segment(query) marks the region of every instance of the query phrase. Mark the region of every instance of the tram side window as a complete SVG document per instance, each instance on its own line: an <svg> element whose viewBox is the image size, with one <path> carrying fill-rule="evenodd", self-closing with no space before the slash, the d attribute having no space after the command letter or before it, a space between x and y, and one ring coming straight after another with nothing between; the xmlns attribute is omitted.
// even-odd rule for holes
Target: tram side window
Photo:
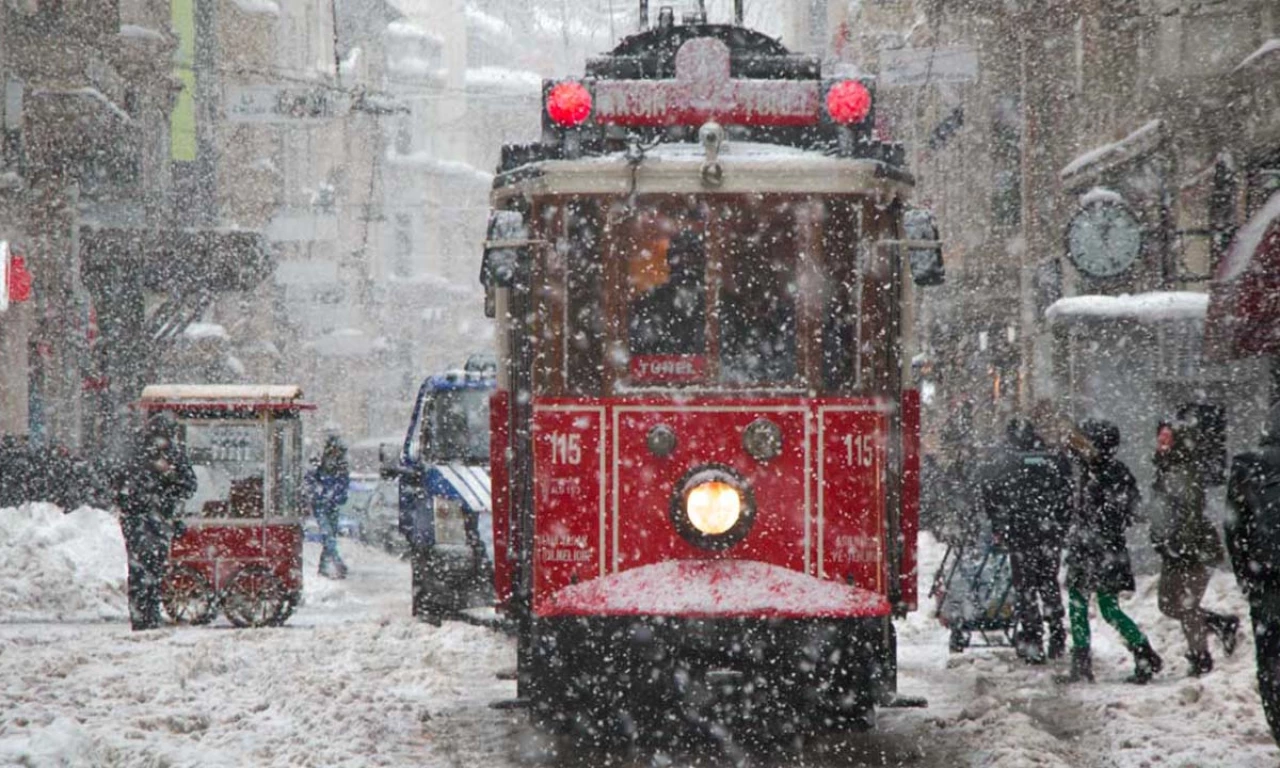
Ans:
<svg viewBox="0 0 1280 768"><path fill-rule="evenodd" d="M702 234L694 229L681 227L675 231L656 231L651 238L639 242L627 262L628 304L628 347L632 356L703 355L705 347L706 255Z"/></svg>
<svg viewBox="0 0 1280 768"><path fill-rule="evenodd" d="M604 266L600 257L600 217L598 204L588 200L574 202L568 207L566 296L568 309L566 334L569 346L567 358L566 385L575 394L599 394L602 385L605 324L600 302Z"/></svg>
<svg viewBox="0 0 1280 768"><path fill-rule="evenodd" d="M726 234L726 268L719 309L721 378L726 382L738 384L791 383L797 376L796 248L793 218L783 211L781 216L757 216L748 211L741 211L741 226L731 228Z"/></svg>
<svg viewBox="0 0 1280 768"><path fill-rule="evenodd" d="M822 239L826 279L822 334L822 367L825 389L830 392L846 391L858 386L859 286L856 265L860 214L858 205L848 200L827 200Z"/></svg>

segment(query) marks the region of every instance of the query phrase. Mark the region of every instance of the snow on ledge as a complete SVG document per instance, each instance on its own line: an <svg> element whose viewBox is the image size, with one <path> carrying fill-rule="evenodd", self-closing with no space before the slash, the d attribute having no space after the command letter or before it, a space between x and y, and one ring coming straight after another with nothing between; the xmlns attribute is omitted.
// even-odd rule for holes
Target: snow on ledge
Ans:
<svg viewBox="0 0 1280 768"><path fill-rule="evenodd" d="M273 0L231 0L243 13L276 16L280 16L280 6Z"/></svg>
<svg viewBox="0 0 1280 768"><path fill-rule="evenodd" d="M414 40L425 41L437 47L443 47L444 39L411 22L403 20L398 20L389 23L386 29L388 36L403 40Z"/></svg>
<svg viewBox="0 0 1280 768"><path fill-rule="evenodd" d="M1144 323L1155 323L1180 320L1204 320L1210 298L1207 293L1191 292L1151 292L1133 295L1123 294L1119 296L1091 295L1069 297L1057 300L1045 310L1046 320L1068 322L1079 320L1131 320Z"/></svg>
<svg viewBox="0 0 1280 768"><path fill-rule="evenodd" d="M486 66L465 70L464 77L466 86L472 88L513 91L523 93L540 94L544 79L537 73L494 66Z"/></svg>
<svg viewBox="0 0 1280 768"><path fill-rule="evenodd" d="M1280 49L1280 38L1272 38L1267 40L1257 49L1241 61L1232 72L1238 72L1251 66L1261 59Z"/></svg>
<svg viewBox="0 0 1280 768"><path fill-rule="evenodd" d="M1146 149L1149 140L1158 136L1163 125L1161 120L1154 118L1119 141L1102 145L1086 152L1078 156L1060 170L1060 178L1065 179L1082 171L1091 166L1113 163L1139 156Z"/></svg>
<svg viewBox="0 0 1280 768"><path fill-rule="evenodd" d="M401 154L392 150L387 153L386 158L389 163L396 166L423 170L444 175L468 177L487 185L493 181L493 175L463 162L439 159L423 151L406 154Z"/></svg>
<svg viewBox="0 0 1280 768"><path fill-rule="evenodd" d="M1113 190L1100 187L1095 187L1080 196L1078 201L1081 206L1086 206L1093 203L1113 203L1122 204L1124 200L1123 196L1119 193Z"/></svg>
<svg viewBox="0 0 1280 768"><path fill-rule="evenodd" d="M766 615L782 618L845 617L884 616L891 609L882 595L766 563L743 560L678 560L640 567L566 587L551 597L545 610L552 615L573 615L586 614L703 617L753 616Z"/></svg>
<svg viewBox="0 0 1280 768"><path fill-rule="evenodd" d="M228 339L229 335L225 328L221 324L198 322L192 322L184 329L183 334L186 338L195 340L210 339Z"/></svg>
<svg viewBox="0 0 1280 768"><path fill-rule="evenodd" d="M167 43L168 39L164 34L154 29L142 26L129 24L121 24L118 33L121 38L130 39L139 39L162 43Z"/></svg>
<svg viewBox="0 0 1280 768"><path fill-rule="evenodd" d="M1263 208L1257 211L1237 233L1228 252L1222 262L1216 280L1229 282L1238 278L1246 272L1254 254L1275 222L1280 218L1280 191L1272 194Z"/></svg>

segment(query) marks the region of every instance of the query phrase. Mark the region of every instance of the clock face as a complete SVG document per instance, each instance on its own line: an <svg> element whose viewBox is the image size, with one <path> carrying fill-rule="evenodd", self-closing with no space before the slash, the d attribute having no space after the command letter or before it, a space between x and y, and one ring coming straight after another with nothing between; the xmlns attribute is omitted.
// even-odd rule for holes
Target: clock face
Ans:
<svg viewBox="0 0 1280 768"><path fill-rule="evenodd" d="M1142 242L1142 231L1140 223L1128 209L1116 202L1094 202L1086 206L1075 215L1068 227L1068 252L1072 261L1081 272L1094 277L1113 277L1121 274L1130 268L1140 253Z"/></svg>

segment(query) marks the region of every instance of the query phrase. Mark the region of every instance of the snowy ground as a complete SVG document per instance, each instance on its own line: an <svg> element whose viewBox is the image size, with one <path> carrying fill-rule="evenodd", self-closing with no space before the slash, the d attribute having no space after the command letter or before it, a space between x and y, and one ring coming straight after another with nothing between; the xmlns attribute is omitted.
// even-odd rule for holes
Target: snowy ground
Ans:
<svg viewBox="0 0 1280 768"><path fill-rule="evenodd" d="M432 628L409 619L407 565L391 556L344 541L352 577L341 583L313 577L317 552L308 544L306 602L283 629L238 630L225 626L132 633L125 622L124 564L118 530L107 513L85 509L68 516L38 505L0 512L0 766L359 766L720 765L728 762L712 756L553 756L548 744L523 725L521 714L491 709L488 702L513 696L514 684L497 680L495 672L513 666L512 642L490 630L458 623ZM1177 626L1156 614L1153 580L1144 578L1136 595L1123 602L1167 659L1167 668L1150 687L1124 685L1130 662L1113 631L1102 625L1095 630L1097 685L1065 688L1053 683L1054 668L1031 670L1014 663L1007 650L974 649L960 655L947 654L945 633L925 610L900 623L901 689L930 698L929 709L882 711L877 733L828 739L800 756L755 758L757 766L913 765L1018 768L1025 766L1182 766L1280 766L1280 753L1270 741L1254 689L1251 636L1231 660L1215 649L1219 669L1201 681L1186 680ZM1218 573L1211 584L1208 604L1243 614L1245 608L1226 573ZM926 540L923 572L930 574L942 551Z"/></svg>

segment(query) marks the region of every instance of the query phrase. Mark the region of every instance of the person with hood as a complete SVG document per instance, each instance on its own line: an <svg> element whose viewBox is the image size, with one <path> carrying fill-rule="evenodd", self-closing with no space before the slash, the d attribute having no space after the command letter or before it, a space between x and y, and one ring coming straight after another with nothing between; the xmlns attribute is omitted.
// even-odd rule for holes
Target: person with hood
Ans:
<svg viewBox="0 0 1280 768"><path fill-rule="evenodd" d="M131 626L135 630L155 629L161 624L161 585L173 537L180 532L181 523L176 518L177 506L196 491L196 478L178 436L177 425L168 413L156 413L148 418L117 481L116 497L128 560L128 593Z"/></svg>
<svg viewBox="0 0 1280 768"><path fill-rule="evenodd" d="M1232 462L1227 491L1229 513L1225 525L1225 538L1237 581L1248 600L1254 632L1258 687L1266 717L1275 741L1280 745L1280 403L1271 409L1257 450L1239 455Z"/></svg>
<svg viewBox="0 0 1280 768"><path fill-rule="evenodd" d="M1068 518L1072 490L1070 465L1060 452L1047 449L1030 421L1017 416L1007 426L1007 446L994 460L983 475L980 489L983 508L991 522L997 542L1009 551L1017 622L1015 645L1019 657L1030 664L1044 664L1046 655L1043 640L1045 623L1049 629L1048 658L1059 658L1064 654L1066 643L1065 612L1057 579L1060 556L1060 544Z"/></svg>
<svg viewBox="0 0 1280 768"><path fill-rule="evenodd" d="M1150 533L1151 542L1162 560L1158 586L1158 605L1161 613L1179 622L1188 646L1189 675L1197 678L1213 670L1213 661L1207 643L1207 635L1210 631L1219 636L1228 655L1235 651L1239 618L1209 611L1200 606L1210 578L1210 567L1224 561L1224 550L1216 530L1205 514L1205 481L1195 454L1196 437L1194 426L1188 423L1161 421L1157 431L1157 449L1154 456L1155 476L1153 487L1156 502L1153 508Z"/></svg>
<svg viewBox="0 0 1280 768"><path fill-rule="evenodd" d="M308 498L321 533L323 545L319 566L319 575L340 579L345 578L348 570L339 553L337 542L340 507L347 502L350 479L346 447L338 434L329 434L326 439L320 458L306 474L305 481Z"/></svg>
<svg viewBox="0 0 1280 768"><path fill-rule="evenodd" d="M1134 522L1134 512L1140 496L1136 480L1126 465L1115 457L1121 436L1118 428L1109 421L1085 420L1078 431L1091 442L1092 451L1078 455L1082 471L1067 540L1066 556L1068 600L1072 642L1071 667L1067 682L1093 681L1088 611L1090 595L1095 593L1102 618L1120 633L1134 658L1134 671L1127 681L1139 684L1147 683L1164 665L1139 627L1119 608L1117 593L1136 589L1124 531Z"/></svg>

